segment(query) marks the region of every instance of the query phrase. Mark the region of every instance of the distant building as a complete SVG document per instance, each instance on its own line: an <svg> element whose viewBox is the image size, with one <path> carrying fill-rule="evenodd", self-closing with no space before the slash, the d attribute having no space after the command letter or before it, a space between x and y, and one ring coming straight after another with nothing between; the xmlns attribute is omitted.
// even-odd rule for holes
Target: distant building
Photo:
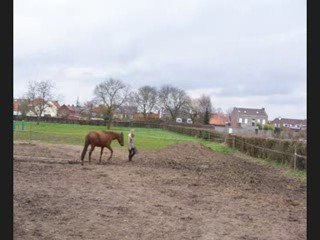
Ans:
<svg viewBox="0 0 320 240"><path fill-rule="evenodd" d="M121 106L115 110L113 118L115 119L113 120L133 120L133 115L137 113L137 107L135 106Z"/></svg>
<svg viewBox="0 0 320 240"><path fill-rule="evenodd" d="M18 116L22 115L21 108L21 101L19 99L15 99L13 103L13 115Z"/></svg>
<svg viewBox="0 0 320 240"><path fill-rule="evenodd" d="M228 116L224 115L226 114L220 113L214 113L210 115L209 123L210 125L219 126L224 126L228 125L230 121L229 120Z"/></svg>
<svg viewBox="0 0 320 240"><path fill-rule="evenodd" d="M58 117L66 119L70 119L74 120L76 119L80 119L80 118L77 113L76 108L74 105L69 105L63 104L58 110Z"/></svg>
<svg viewBox="0 0 320 240"><path fill-rule="evenodd" d="M282 128L283 129L300 130L305 130L307 127L307 120L305 119L296 119L284 118L278 117L280 118L276 118L272 121L270 123L276 127Z"/></svg>
<svg viewBox="0 0 320 240"><path fill-rule="evenodd" d="M58 115L58 110L60 107L58 101L50 100L51 101L47 101L44 111L41 113L41 117L57 117ZM35 111L39 113L40 111L38 107L36 106L39 106L41 101L44 101L41 99L34 99L29 103L29 107L31 107L34 103L35 107ZM34 112L30 110L31 111L28 111L26 115L29 116L36 116L38 115Z"/></svg>
<svg viewBox="0 0 320 240"><path fill-rule="evenodd" d="M171 115L169 111L162 107L159 111L159 118L162 119L167 119L171 118Z"/></svg>
<svg viewBox="0 0 320 240"><path fill-rule="evenodd" d="M231 113L231 120L230 118L231 127L236 128L253 128L258 125L256 124L265 125L268 121L268 116L265 110L265 108L258 109L254 108L240 108L234 107L233 111Z"/></svg>
<svg viewBox="0 0 320 240"><path fill-rule="evenodd" d="M134 116L133 117L132 120L137 121L144 121L145 119L143 113L136 113L132 115ZM147 112L146 119L148 119L151 120L149 119L155 120L153 119L158 119L160 118L160 114L158 113L148 113Z"/></svg>

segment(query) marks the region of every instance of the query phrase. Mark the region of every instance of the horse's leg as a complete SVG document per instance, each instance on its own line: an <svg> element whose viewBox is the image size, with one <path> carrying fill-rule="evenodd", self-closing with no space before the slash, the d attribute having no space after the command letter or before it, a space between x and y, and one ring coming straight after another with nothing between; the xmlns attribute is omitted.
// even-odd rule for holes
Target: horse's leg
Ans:
<svg viewBox="0 0 320 240"><path fill-rule="evenodd" d="M133 149L129 150L129 161L131 161L136 152L135 148L131 148Z"/></svg>
<svg viewBox="0 0 320 240"><path fill-rule="evenodd" d="M91 145L91 148L89 154L89 164L91 164L91 155L95 147L94 145Z"/></svg>
<svg viewBox="0 0 320 240"><path fill-rule="evenodd" d="M128 157L130 162L131 158L131 148L129 151L129 156Z"/></svg>
<svg viewBox="0 0 320 240"><path fill-rule="evenodd" d="M100 157L99 162L100 164L101 162L102 156L104 147L101 147Z"/></svg>
<svg viewBox="0 0 320 240"><path fill-rule="evenodd" d="M112 150L111 146L106 146L110 151L111 152L110 156L108 160L110 160L112 158L113 154L113 148Z"/></svg>
<svg viewBox="0 0 320 240"><path fill-rule="evenodd" d="M133 157L136 153L136 148L134 148L132 149L131 160Z"/></svg>
<svg viewBox="0 0 320 240"><path fill-rule="evenodd" d="M133 153L133 149L130 149L129 152L129 161L133 160L132 159Z"/></svg>

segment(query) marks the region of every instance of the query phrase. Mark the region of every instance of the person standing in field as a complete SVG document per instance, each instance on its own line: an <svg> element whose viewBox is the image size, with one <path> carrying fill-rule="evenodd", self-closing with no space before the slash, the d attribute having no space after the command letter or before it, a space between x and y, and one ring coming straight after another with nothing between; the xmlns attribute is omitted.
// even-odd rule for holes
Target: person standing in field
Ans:
<svg viewBox="0 0 320 240"><path fill-rule="evenodd" d="M131 161L133 156L137 153L137 149L136 149L134 141L135 141L134 137L135 139L134 129L131 129L129 134L128 135L128 145L129 157L129 161Z"/></svg>

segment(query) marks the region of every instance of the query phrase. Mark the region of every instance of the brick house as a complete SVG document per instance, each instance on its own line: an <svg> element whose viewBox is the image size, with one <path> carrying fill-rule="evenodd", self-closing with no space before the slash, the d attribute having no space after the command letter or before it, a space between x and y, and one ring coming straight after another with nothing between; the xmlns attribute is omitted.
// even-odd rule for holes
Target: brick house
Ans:
<svg viewBox="0 0 320 240"><path fill-rule="evenodd" d="M210 125L219 126L224 126L228 125L230 121L229 120L228 116L224 115L226 114L220 113L214 113L210 115L209 123Z"/></svg>
<svg viewBox="0 0 320 240"><path fill-rule="evenodd" d="M113 118L115 119L113 120L131 120L133 119L133 115L137 113L137 107L135 106L121 106L115 110Z"/></svg>
<svg viewBox="0 0 320 240"><path fill-rule="evenodd" d="M276 127L279 127L283 129L298 130L305 130L307 127L307 120L305 119L296 119L284 118L278 117L280 118L276 118L272 121L270 123Z"/></svg>
<svg viewBox="0 0 320 240"><path fill-rule="evenodd" d="M136 115L137 111L137 107L135 106L121 106L115 110L113 114L113 120L117 121L128 120L132 120L135 113ZM98 105L100 106L93 107L92 112L92 117L102 119L106 117L104 113L106 108L102 105Z"/></svg>
<svg viewBox="0 0 320 240"><path fill-rule="evenodd" d="M77 115L76 108L73 106L75 105L69 105L63 104L58 110L58 117L68 119L77 119L81 118Z"/></svg>
<svg viewBox="0 0 320 240"><path fill-rule="evenodd" d="M143 113L135 113L134 115L133 113L133 117L132 120L137 121L143 121L145 120L144 117ZM147 114L146 118L150 120L150 119L155 120L153 119L158 119L160 118L160 114L156 113L147 113Z"/></svg>
<svg viewBox="0 0 320 240"><path fill-rule="evenodd" d="M255 128L257 124L265 125L268 121L268 116L265 110L265 108L258 109L254 108L240 108L234 107L233 112L232 110L230 119L231 127L236 128Z"/></svg>

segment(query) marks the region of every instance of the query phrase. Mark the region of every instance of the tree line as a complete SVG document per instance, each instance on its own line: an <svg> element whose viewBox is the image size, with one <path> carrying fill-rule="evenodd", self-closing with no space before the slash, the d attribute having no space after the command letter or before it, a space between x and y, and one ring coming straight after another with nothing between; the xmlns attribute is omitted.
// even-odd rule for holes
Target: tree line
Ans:
<svg viewBox="0 0 320 240"><path fill-rule="evenodd" d="M107 121L107 128L109 129L114 118L115 113L120 110L126 108L135 107L138 112L142 114L145 121L153 113L158 113L160 110L168 113L169 119L173 121L182 116L189 118L195 123L199 123L208 124L210 115L215 109L213 108L210 96L204 95L198 98L191 98L183 89L170 85L164 85L159 88L147 85L143 86L136 90L132 90L129 86L122 81L114 78L109 78L96 85L93 92L94 98L81 104L77 100L76 107L82 115L91 118L93 115L93 110L98 108L102 118ZM49 81L34 81L28 83L27 90L21 103L21 108L22 112L31 111L39 120L45 110L48 106L48 102L55 97L54 90L54 84Z"/></svg>

